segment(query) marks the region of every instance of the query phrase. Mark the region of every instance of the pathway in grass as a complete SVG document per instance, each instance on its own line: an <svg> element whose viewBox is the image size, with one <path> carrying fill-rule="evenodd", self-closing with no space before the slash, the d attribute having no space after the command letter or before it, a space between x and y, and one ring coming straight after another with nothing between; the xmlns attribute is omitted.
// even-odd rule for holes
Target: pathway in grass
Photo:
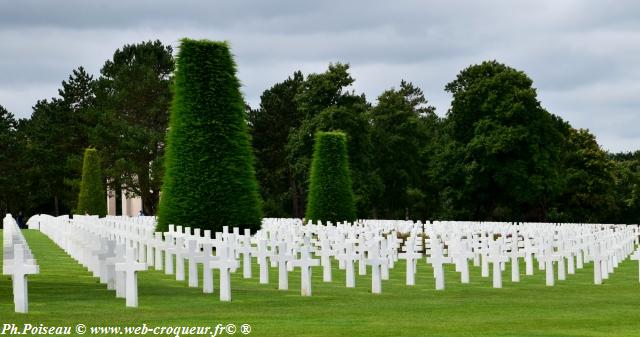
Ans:
<svg viewBox="0 0 640 337"><path fill-rule="evenodd" d="M640 291L637 262L625 261L603 286L593 286L591 265L553 287L546 287L543 273L536 270L536 275L525 277L520 284L511 284L509 265L504 275L504 289L491 289L491 279L480 278L480 268L471 268L471 284L462 285L452 266L447 266L445 292L435 292L432 271L422 259L419 263L415 287L404 286L404 263L400 262L391 273L391 280L383 282L383 293L379 296L370 294L370 277L357 277L355 290L344 288L344 272L334 268L334 283L323 283L321 268L315 269L313 275L313 297L300 297L299 292L299 271L290 273L290 291L277 291L277 269L271 269L269 285L258 285L258 268L254 268L254 278L245 281L240 270L232 276L232 303L219 302L217 294L202 295L201 289L188 288L186 282L178 282L171 276L152 270L139 274L139 308L125 308L124 299L116 299L114 294L40 232L27 230L25 235L40 266L41 274L29 277L30 314L24 315L13 314L10 279L5 277L0 278L0 312L4 323L27 323L53 326L83 324L90 326L136 326L144 323L150 326L214 326L219 323L252 324L252 336L521 336L576 336L619 335L636 336L640 330Z"/></svg>

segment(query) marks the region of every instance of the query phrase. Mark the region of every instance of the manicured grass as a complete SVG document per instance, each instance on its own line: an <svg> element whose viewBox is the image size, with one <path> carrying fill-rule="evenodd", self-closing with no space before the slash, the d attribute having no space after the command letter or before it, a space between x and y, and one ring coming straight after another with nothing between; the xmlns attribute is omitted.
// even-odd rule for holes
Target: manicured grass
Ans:
<svg viewBox="0 0 640 337"><path fill-rule="evenodd" d="M333 283L323 283L321 268L315 268L313 274L313 297L299 296L299 271L290 273L290 291L277 291L277 269L271 269L269 285L258 285L258 269L255 265L253 278L244 280L240 269L232 277L232 303L221 303L217 294L202 294L201 289L188 288L186 282L180 282L160 271L150 270L139 275L139 308L125 308L125 299L115 299L115 292L109 291L44 235L36 231L25 230L25 235L41 268L41 274L29 277L30 312L26 314L13 314L10 278L0 277L0 315L5 323L57 326L84 324L88 326L138 326L144 323L148 326L214 326L219 323L250 324L252 328L251 336L637 336L640 332L640 285L638 281L638 262L626 260L602 286L593 285L591 264L552 287L545 287L544 273L537 270L535 276L524 276L519 284L511 284L509 265L504 273L504 289L491 289L491 278L480 278L480 268L472 267L471 284L462 285L452 265L447 267L446 291L435 291L432 270L423 260L419 263L416 286L410 287L404 285L404 264L402 260L391 272L390 281L383 281L383 294L377 295L370 294L370 277L357 276L355 289L344 288L344 273L335 266Z"/></svg>

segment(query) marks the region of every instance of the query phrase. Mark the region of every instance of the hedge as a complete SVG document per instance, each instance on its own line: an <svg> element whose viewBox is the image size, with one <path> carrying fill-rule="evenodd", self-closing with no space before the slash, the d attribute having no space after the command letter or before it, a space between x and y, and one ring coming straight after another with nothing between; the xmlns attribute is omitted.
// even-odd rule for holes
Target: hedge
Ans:
<svg viewBox="0 0 640 337"><path fill-rule="evenodd" d="M102 175L100 160L97 150L92 148L87 148L84 153L82 177L76 212L78 214L84 214L105 216L107 212L106 203L106 193L104 179Z"/></svg>
<svg viewBox="0 0 640 337"><path fill-rule="evenodd" d="M354 221L356 217L356 212L348 159L346 134L342 132L318 132L315 137L313 158L311 167L308 203L305 216L307 220L316 221L321 220L335 223L341 221Z"/></svg>
<svg viewBox="0 0 640 337"><path fill-rule="evenodd" d="M240 83L236 76L236 67L227 43L204 40L182 39L177 58L174 86L174 95L170 112L169 129L166 141L165 172L158 212L158 230L165 231L170 224L222 231L222 226L235 226L255 230L260 227L262 217L261 204L254 167L254 159L246 121L246 112L243 98L240 92Z"/></svg>

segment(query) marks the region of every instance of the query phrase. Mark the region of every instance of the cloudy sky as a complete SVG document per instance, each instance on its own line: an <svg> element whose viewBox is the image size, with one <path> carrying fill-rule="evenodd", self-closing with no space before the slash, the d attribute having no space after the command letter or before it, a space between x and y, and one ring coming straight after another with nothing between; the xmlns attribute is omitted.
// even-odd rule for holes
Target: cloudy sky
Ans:
<svg viewBox="0 0 640 337"><path fill-rule="evenodd" d="M36 100L57 95L57 88L73 69L81 65L95 75L116 49L126 44L155 39L176 46L181 37L204 38L230 41L237 62L245 96L251 106L257 106L262 91L299 69L306 73L323 71L329 62L349 62L356 80L353 90L365 93L372 103L383 90L398 85L401 79L409 80L421 87L440 116L446 114L451 98L442 88L464 67L493 58L525 72L533 79L544 107L567 120L575 127L591 129L604 149L612 151L640 150L640 2L631 0L601 1L544 0L524 1L329 1L241 1L161 1L155 0L65 1L0 0L0 104L19 117L28 117Z"/></svg>

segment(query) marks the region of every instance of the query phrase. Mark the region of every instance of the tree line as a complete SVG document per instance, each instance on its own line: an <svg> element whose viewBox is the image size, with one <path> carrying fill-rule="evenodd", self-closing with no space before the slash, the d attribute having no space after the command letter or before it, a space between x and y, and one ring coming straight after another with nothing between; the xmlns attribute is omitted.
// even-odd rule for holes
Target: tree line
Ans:
<svg viewBox="0 0 640 337"><path fill-rule="evenodd" d="M640 215L640 153L608 153L601 148L588 130L573 128L567 121L544 109L537 97L533 81L525 73L495 61L486 61L461 70L444 89L453 95L450 109L440 118L419 87L404 80L382 93L374 101L351 89L353 79L348 64L332 63L323 73L307 74L298 71L264 91L257 107L246 106L246 123L250 129L264 217L301 217L305 215L314 138L317 131L343 131L347 136L349 163L357 216L361 218L590 222L637 223ZM17 119L0 105L0 212L66 214L76 211L84 148L91 147L99 151L107 186L116 193L141 196L145 214L156 214L164 168L163 162L175 64L172 48L156 40L122 46L95 76L79 66L62 82L57 97L36 101L30 119Z"/></svg>

